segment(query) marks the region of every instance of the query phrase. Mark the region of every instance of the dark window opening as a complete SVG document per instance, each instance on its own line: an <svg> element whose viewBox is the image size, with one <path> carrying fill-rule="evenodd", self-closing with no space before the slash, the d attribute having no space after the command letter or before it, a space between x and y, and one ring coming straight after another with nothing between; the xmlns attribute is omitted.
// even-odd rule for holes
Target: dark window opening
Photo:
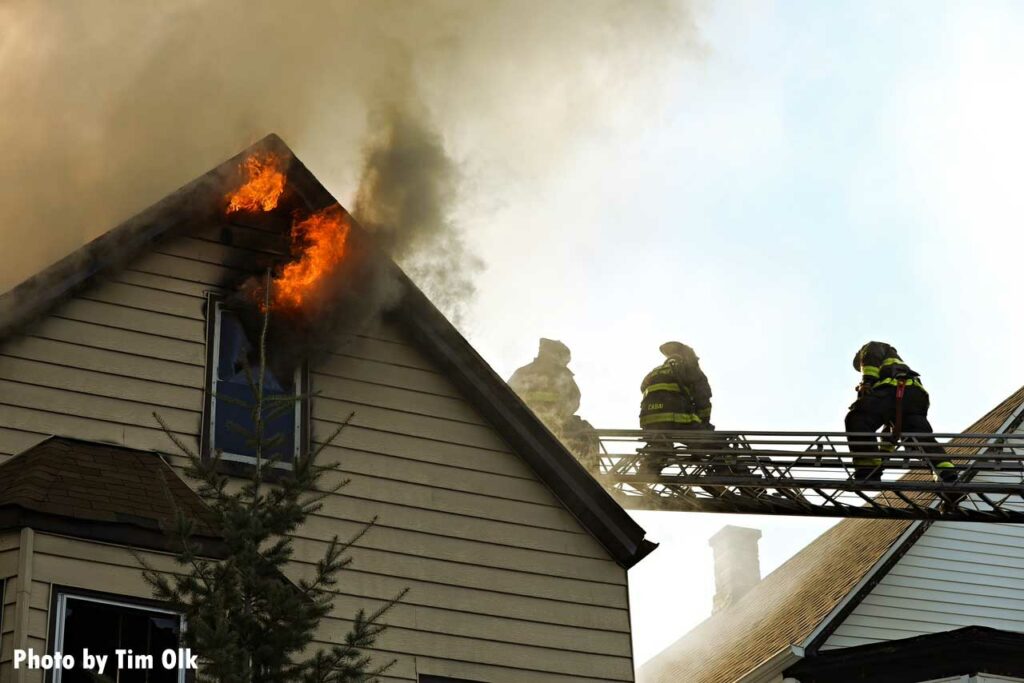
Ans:
<svg viewBox="0 0 1024 683"><path fill-rule="evenodd" d="M212 309L214 316L210 360L213 367L211 387L207 451L222 450L222 460L252 462L256 457L255 422L252 415L256 399L253 383L258 381L259 361L258 340L248 333L239 316L220 302L214 301ZM287 467L296 457L301 446L302 403L302 371L297 369L279 369L268 363L264 373L263 438L263 458L276 460L278 465Z"/></svg>
<svg viewBox="0 0 1024 683"><path fill-rule="evenodd" d="M95 683L92 674L82 669L82 653L86 649L93 655L108 655L104 676L119 683L181 683L186 680L186 670L162 668L161 656L165 650L177 650L181 642L183 619L178 613L97 598L60 594L57 599L56 632L51 640L54 644L54 651L72 654L77 662L74 669L53 671L53 683ZM117 669L118 660L115 650L131 650L133 655L152 655L153 669Z"/></svg>

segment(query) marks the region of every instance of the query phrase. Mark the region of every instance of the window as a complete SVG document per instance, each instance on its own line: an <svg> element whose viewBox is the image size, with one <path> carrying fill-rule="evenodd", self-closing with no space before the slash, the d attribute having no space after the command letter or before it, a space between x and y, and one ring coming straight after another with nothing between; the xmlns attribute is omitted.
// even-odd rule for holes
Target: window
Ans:
<svg viewBox="0 0 1024 683"><path fill-rule="evenodd" d="M204 452L209 455L218 449L222 450L222 462L254 463L256 449L253 439L231 425L237 425L250 434L256 429L252 419L252 406L255 400L246 367L255 375L259 367L258 341L251 337L240 315L217 299L210 299L211 322L208 326L207 381L208 394L207 419L204 425ZM276 467L288 468L303 447L305 406L303 400L269 401L265 399L263 432L265 439L275 439L270 448L264 450L264 458L277 458ZM304 394L303 368L283 369L278 364L268 361L264 377L264 394L266 398L293 399Z"/></svg>
<svg viewBox="0 0 1024 683"><path fill-rule="evenodd" d="M108 655L105 675L119 683L185 683L187 671L182 669L164 669L161 663L161 654L166 650L179 648L184 624L182 616L167 610L111 599L61 592L57 592L51 652L71 653L76 659L75 669L53 671L52 683L93 683L95 679L79 665L85 648L91 655ZM153 657L153 667L116 670L118 662L115 650L132 650L132 655L149 655Z"/></svg>

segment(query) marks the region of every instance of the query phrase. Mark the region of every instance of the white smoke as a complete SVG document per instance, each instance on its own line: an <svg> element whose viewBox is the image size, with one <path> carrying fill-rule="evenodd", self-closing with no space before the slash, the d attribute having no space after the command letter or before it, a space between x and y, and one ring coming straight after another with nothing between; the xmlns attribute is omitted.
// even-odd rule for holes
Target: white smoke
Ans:
<svg viewBox="0 0 1024 683"><path fill-rule="evenodd" d="M630 115L656 112L660 85L676 62L697 53L692 8L683 0L451 1L447 0L277 3L236 0L191 0L158 4L103 1L10 0L0 5L0 253L6 254L0 289L5 290L270 132L277 132L336 195L357 198L357 212L386 231L400 260L449 313L458 313L471 291L477 262L467 250L456 218L460 189L470 173L499 170L521 176L546 172L563 163L580 137Z"/></svg>

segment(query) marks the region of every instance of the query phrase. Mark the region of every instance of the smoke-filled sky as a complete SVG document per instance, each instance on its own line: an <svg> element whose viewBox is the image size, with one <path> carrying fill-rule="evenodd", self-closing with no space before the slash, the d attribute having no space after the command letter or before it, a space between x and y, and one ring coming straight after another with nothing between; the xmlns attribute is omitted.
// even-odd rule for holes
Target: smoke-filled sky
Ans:
<svg viewBox="0 0 1024 683"><path fill-rule="evenodd" d="M931 391L933 424L944 432L964 427L1024 382L1016 265L1022 246L1017 168L1024 151L1024 97L1018 84L1024 11L1014 3L694 1L632 2L627 0L283 3L199 0L162 3L0 1L0 243L2 291L265 135L278 132L333 193L367 220L394 231L395 251L503 377L533 357L540 335L568 343L583 396L581 414L599 427L634 427L642 375L659 362L658 344L676 338L695 347L714 389L715 422L721 428L839 428L857 380L849 359L864 340L889 340L922 376ZM636 515L662 547L630 573L635 652L638 665L710 613L713 584L707 538L726 522L761 527L764 570L772 569L821 531L826 522L648 512Z"/></svg>
<svg viewBox="0 0 1024 683"><path fill-rule="evenodd" d="M0 248L14 265L0 274L0 291L147 205L271 131L280 134L328 187L351 204L358 216L388 232L393 250L427 291L453 316L461 319L482 264L465 248L458 213L473 205L477 222L503 200L492 189L557 171L580 141L603 134L608 126L628 127L656 115L663 81L675 65L698 52L690 7L662 0L638 4L620 0L551 3L540 0L446 0L282 3L241 0L190 0L168 3L22 1L0 2L0 209L4 218Z"/></svg>

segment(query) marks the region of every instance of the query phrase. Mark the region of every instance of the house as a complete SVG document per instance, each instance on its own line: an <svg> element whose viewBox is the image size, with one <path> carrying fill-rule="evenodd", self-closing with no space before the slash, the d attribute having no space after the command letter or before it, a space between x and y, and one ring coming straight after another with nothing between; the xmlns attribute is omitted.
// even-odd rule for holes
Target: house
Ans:
<svg viewBox="0 0 1024 683"><path fill-rule="evenodd" d="M74 676L12 667L15 649L66 653L94 643L143 649L176 644L186 623L155 601L141 574L140 557L158 569L173 569L165 532L177 508L196 515L204 551L216 558L219 539L183 470L185 462L155 420L156 412L175 435L202 452L223 447L242 474L252 456L227 442L210 389L230 390L219 363L243 341L232 312L223 302L240 280L288 257L288 221L228 219L221 210L224 183L251 153L270 151L289 161L287 192L296 206L312 212L335 201L277 136L269 137L0 297L0 575L4 605L0 618L0 681L68 683ZM387 314L292 377L277 377L284 389L316 393L287 418L295 450L320 441L352 412L351 423L324 453L352 482L326 501L295 538L295 563L313 563L334 534L346 537L376 515L379 523L354 547L330 616L321 623L318 642L337 643L358 608L374 609L406 587L410 592L388 615L375 658L396 661L384 681L552 682L634 680L626 570L654 548L641 529L555 439L416 287L396 271L399 292Z"/></svg>
<svg viewBox="0 0 1024 683"><path fill-rule="evenodd" d="M639 668L640 683L686 681L690 683L841 683L866 680L875 683L986 683L1024 680L1024 527L1009 524L848 519L835 525L763 580L732 605L721 610ZM1012 433L1024 430L1024 387L967 429L968 433ZM1021 484L1021 472L984 474Z"/></svg>

